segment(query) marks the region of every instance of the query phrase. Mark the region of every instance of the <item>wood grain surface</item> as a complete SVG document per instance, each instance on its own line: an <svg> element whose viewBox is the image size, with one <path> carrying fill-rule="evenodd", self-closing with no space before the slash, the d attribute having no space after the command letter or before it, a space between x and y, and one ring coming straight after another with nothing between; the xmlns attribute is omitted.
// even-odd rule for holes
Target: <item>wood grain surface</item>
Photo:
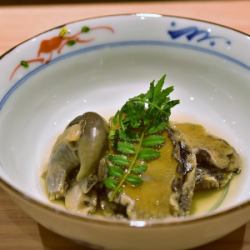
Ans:
<svg viewBox="0 0 250 250"><path fill-rule="evenodd" d="M9 6L0 7L0 55L16 44L38 33L55 26L71 21L83 18L109 14L143 12L151 12L165 14L176 15L201 19L219 23L242 31L250 34L250 1L212 1L154 2L104 3L65 5L17 6ZM55 234L39 225L30 218L13 203L4 191L0 189L0 250L88 250L88 248L77 244L69 240ZM245 226L235 231L222 239L195 249L198 250L219 250L223 249L232 250L250 250L250 223Z"/></svg>

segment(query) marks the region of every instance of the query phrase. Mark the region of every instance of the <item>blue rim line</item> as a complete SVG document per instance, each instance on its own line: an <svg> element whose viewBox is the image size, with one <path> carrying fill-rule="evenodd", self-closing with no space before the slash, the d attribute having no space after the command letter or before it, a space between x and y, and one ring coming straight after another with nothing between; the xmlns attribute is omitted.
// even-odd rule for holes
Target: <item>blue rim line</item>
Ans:
<svg viewBox="0 0 250 250"><path fill-rule="evenodd" d="M235 64L249 71L250 71L250 66L232 57L216 51L205 48L194 46L195 45L177 43L165 41L147 40L128 40L130 41L125 41L106 43L88 47L86 47L73 51L64 54L59 56L54 59L48 64L43 64L31 71L19 80L8 90L0 101L0 109L1 111L7 101L10 97L16 90L19 87L28 79L45 68L51 65L68 58L81 54L86 53L97 50L108 48L113 48L131 46L155 46L170 47L193 50L204 53L218 57Z"/></svg>

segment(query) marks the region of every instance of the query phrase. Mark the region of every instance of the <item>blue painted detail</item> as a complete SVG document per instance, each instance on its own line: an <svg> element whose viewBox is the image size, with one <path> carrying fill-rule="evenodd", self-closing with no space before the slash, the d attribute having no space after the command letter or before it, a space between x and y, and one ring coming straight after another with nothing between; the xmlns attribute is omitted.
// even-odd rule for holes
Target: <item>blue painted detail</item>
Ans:
<svg viewBox="0 0 250 250"><path fill-rule="evenodd" d="M210 44L212 46L216 45L215 44L215 41L211 41Z"/></svg>
<svg viewBox="0 0 250 250"><path fill-rule="evenodd" d="M149 40L132 40L130 41L124 41L108 43L101 44L83 48L73 51L71 51L55 58L48 64L43 64L34 69L28 73L14 84L5 94L0 101L0 109L1 111L7 101L14 92L21 86L31 77L37 73L48 67L52 64L59 62L71 57L90 52L103 49L116 48L131 46L150 46L167 47L171 47L175 48L192 50L221 58L226 61L233 63L246 70L250 71L250 65L247 64L235 58L219 52L205 48L199 47L189 44L183 44L172 42L165 41Z"/></svg>
<svg viewBox="0 0 250 250"><path fill-rule="evenodd" d="M175 27L176 26L176 22L174 21L172 21L171 24L172 27Z"/></svg>
<svg viewBox="0 0 250 250"><path fill-rule="evenodd" d="M175 30L168 30L167 32L172 39L175 40L176 40L181 37L186 37L187 40L190 41L194 40L199 43L200 42L210 40L212 40L214 43L215 46L215 40L223 40L227 45L231 44L231 41L228 39L224 37L220 36L212 36L211 33L204 29L199 29L198 27L194 26L189 26L191 27L187 27Z"/></svg>

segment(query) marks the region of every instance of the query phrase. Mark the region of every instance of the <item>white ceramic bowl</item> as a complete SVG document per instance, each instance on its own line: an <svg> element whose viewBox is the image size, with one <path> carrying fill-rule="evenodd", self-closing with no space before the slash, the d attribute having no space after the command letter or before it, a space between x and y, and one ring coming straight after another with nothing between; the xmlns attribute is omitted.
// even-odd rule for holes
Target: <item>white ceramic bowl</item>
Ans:
<svg viewBox="0 0 250 250"><path fill-rule="evenodd" d="M17 46L2 56L0 62L0 128L0 175L1 185L26 212L42 225L64 236L107 249L131 250L136 249L179 249L193 247L221 237L247 222L250 217L250 154L249 150L250 135L249 131L250 123L249 111L250 97L250 36L215 24L189 19L151 14L135 14L129 15L111 16L84 20L68 24L64 28L58 27L43 33ZM243 159L243 172L234 179L222 204L214 211L199 214L185 218L170 218L163 220L121 222L89 217L81 217L69 213L62 208L48 202L40 181L41 169L47 159L53 141L71 119L86 111L95 111L107 117L121 106L127 98L146 90L150 81L161 77L166 72L169 83L175 86L174 96L180 99L181 103L174 111L172 119L186 121L194 121L202 123L211 131L228 140L240 153Z"/></svg>

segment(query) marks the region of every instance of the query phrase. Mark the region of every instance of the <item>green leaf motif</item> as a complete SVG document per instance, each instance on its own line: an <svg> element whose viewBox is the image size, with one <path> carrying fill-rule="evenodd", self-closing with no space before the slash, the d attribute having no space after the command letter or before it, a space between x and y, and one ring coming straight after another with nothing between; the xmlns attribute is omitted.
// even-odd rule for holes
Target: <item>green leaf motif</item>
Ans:
<svg viewBox="0 0 250 250"><path fill-rule="evenodd" d="M112 119L112 121L113 125L117 125L118 124L119 116L119 111L117 111L115 115Z"/></svg>
<svg viewBox="0 0 250 250"><path fill-rule="evenodd" d="M118 142L117 149L120 153L127 154L133 154L135 153L135 149L134 145L126 142Z"/></svg>
<svg viewBox="0 0 250 250"><path fill-rule="evenodd" d="M143 181L142 180L139 176L130 174L130 175L127 176L126 181L128 183L134 186L138 186L142 184Z"/></svg>
<svg viewBox="0 0 250 250"><path fill-rule="evenodd" d="M175 106L181 102L178 100L173 100L168 102L168 107L169 109Z"/></svg>
<svg viewBox="0 0 250 250"><path fill-rule="evenodd" d="M108 136L110 140L113 140L115 137L115 132L116 134L115 130L111 130L110 129L109 134Z"/></svg>
<svg viewBox="0 0 250 250"><path fill-rule="evenodd" d="M127 166L129 165L129 161L127 157L128 156L122 155L109 155L108 157L108 161L109 159L114 165L123 166Z"/></svg>
<svg viewBox="0 0 250 250"><path fill-rule="evenodd" d="M74 40L70 40L66 42L68 43L67 44L68 46L72 46L76 44L76 41Z"/></svg>
<svg viewBox="0 0 250 250"><path fill-rule="evenodd" d="M116 189L117 185L117 181L114 179L110 177L109 177L105 179L104 182L105 187L112 190Z"/></svg>
<svg viewBox="0 0 250 250"><path fill-rule="evenodd" d="M148 129L147 133L150 134L160 133L161 132L165 130L167 126L167 124L164 120L164 122L161 122L161 123L154 126L154 125Z"/></svg>
<svg viewBox="0 0 250 250"><path fill-rule="evenodd" d="M87 26L83 26L81 30L82 33L88 33L90 30L91 29Z"/></svg>
<svg viewBox="0 0 250 250"><path fill-rule="evenodd" d="M145 164L141 164L136 166L130 171L135 174L140 174L144 173L147 169L147 165Z"/></svg>
<svg viewBox="0 0 250 250"><path fill-rule="evenodd" d="M150 161L156 159L160 157L160 152L156 150L149 148L145 148L141 150L138 155L138 159L146 161Z"/></svg>
<svg viewBox="0 0 250 250"><path fill-rule="evenodd" d="M152 135L147 137L142 141L142 145L145 147L153 147L161 145L165 142L165 138L163 136L159 135Z"/></svg>
<svg viewBox="0 0 250 250"><path fill-rule="evenodd" d="M110 166L108 169L108 175L110 176L117 177L121 177L124 173L124 171L121 167L117 166Z"/></svg>
<svg viewBox="0 0 250 250"><path fill-rule="evenodd" d="M157 83L154 89L154 97L156 97L160 95L161 93L161 91L165 81L166 75L163 75L162 77Z"/></svg>
<svg viewBox="0 0 250 250"><path fill-rule="evenodd" d="M29 67L29 63L27 61L23 60L20 62L20 65L24 67L24 68L28 68Z"/></svg>

